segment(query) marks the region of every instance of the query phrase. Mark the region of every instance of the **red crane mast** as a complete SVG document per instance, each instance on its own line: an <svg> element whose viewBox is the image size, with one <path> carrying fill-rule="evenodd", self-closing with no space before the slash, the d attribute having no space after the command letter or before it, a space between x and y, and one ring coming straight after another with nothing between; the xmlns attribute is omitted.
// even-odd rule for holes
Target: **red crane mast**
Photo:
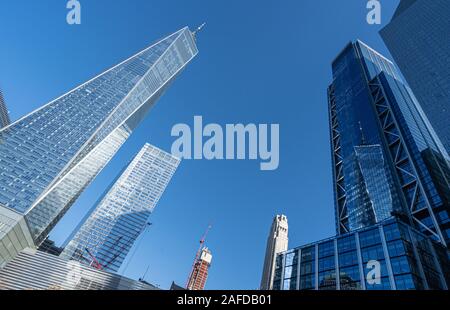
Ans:
<svg viewBox="0 0 450 310"><path fill-rule="evenodd" d="M189 282L191 281L191 277L192 277L195 271L195 267L200 258L204 243L205 243L207 235L212 227L211 223L201 238L199 242L200 242L200 244L197 252L188 278L185 286L188 290Z"/></svg>

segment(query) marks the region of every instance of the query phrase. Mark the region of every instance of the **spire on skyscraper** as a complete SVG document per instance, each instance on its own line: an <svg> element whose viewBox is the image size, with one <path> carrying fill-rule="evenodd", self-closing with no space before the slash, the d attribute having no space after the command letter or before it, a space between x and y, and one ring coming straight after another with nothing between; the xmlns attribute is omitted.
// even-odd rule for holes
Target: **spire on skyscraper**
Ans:
<svg viewBox="0 0 450 310"><path fill-rule="evenodd" d="M193 31L192 30L192 34L194 38L195 40L197 36L196 36L198 32L199 32L206 26L206 22L204 22L199 26Z"/></svg>

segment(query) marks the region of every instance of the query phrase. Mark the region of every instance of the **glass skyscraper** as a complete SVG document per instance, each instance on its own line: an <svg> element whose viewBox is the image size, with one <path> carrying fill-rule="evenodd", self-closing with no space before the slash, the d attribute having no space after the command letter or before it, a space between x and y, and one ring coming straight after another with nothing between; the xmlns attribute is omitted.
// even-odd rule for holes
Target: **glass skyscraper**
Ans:
<svg viewBox="0 0 450 310"><path fill-rule="evenodd" d="M399 5L391 21L382 29L380 33L401 71L446 149L450 154L450 45L449 41L450 31L450 0L401 0Z"/></svg>
<svg viewBox="0 0 450 310"><path fill-rule="evenodd" d="M332 150L337 234L341 234L367 227L394 215L418 229L435 240L448 245L450 241L449 203L450 199L450 178L449 157L442 144L432 128L412 92L400 79L394 67L393 63L360 41L347 45L333 62L333 81L328 90L330 126Z"/></svg>
<svg viewBox="0 0 450 310"><path fill-rule="evenodd" d="M87 217L76 230L62 253L61 257L93 265L98 269L110 271L118 271L127 254L135 241L145 228L149 217L177 168L179 164L179 159L153 146L146 144L118 178L101 198Z"/></svg>
<svg viewBox="0 0 450 310"><path fill-rule="evenodd" d="M400 79L392 62L359 40L346 46L333 62L333 81L328 90L329 114L335 200L336 236L328 239L299 247L277 255L273 288L277 290L362 290L448 289L450 284L449 235L449 188L450 172L448 155L425 116L412 92Z"/></svg>
<svg viewBox="0 0 450 310"><path fill-rule="evenodd" d="M22 118L0 131L0 265L14 257L23 247L39 245L82 192L108 162L175 78L198 53L193 33L186 27L168 36L126 60L51 102Z"/></svg>
<svg viewBox="0 0 450 310"><path fill-rule="evenodd" d="M10 120L8 110L6 104L4 100L3 94L1 88L0 91L0 129L4 128L5 127L10 124Z"/></svg>

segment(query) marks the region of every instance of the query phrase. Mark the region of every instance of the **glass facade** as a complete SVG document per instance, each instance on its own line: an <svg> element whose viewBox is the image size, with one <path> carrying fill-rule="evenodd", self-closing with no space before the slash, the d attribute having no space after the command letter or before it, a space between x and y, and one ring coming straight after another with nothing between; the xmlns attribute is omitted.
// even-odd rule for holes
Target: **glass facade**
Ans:
<svg viewBox="0 0 450 310"><path fill-rule="evenodd" d="M432 289L437 290L448 289L448 275L446 271L450 263L446 248L439 243L433 241L418 231L395 219L389 219L371 227L326 240L303 246L278 255L275 273L274 289L281 290L386 290ZM373 273L374 268L374 261L379 267L379 272Z"/></svg>
<svg viewBox="0 0 450 310"><path fill-rule="evenodd" d="M113 184L86 218L76 230L62 253L61 257L78 261L87 264L96 264L98 269L117 272L133 244L146 226L150 214L153 210L177 168L179 164L179 159L147 143Z"/></svg>
<svg viewBox="0 0 450 310"><path fill-rule="evenodd" d="M193 35L188 28L184 28L161 40L109 70L15 122L0 131L0 208L6 208L24 215L35 244L40 244L81 193L114 155L160 96L178 74L198 53Z"/></svg>
<svg viewBox="0 0 450 310"><path fill-rule="evenodd" d="M402 0L392 20L382 29L380 33L396 62L413 91L430 122L449 153L450 153L450 128L449 124L450 114L450 46L449 42L450 17L450 2L446 0Z"/></svg>
<svg viewBox="0 0 450 310"><path fill-rule="evenodd" d="M354 230L369 226L386 219L390 217L393 204L393 194L389 186L390 182L382 150L380 145L362 145L354 147L354 155L353 162L355 165L352 175L360 186L356 187L349 192L348 199L348 213L350 229Z"/></svg>
<svg viewBox="0 0 450 310"><path fill-rule="evenodd" d="M5 127L10 124L9 112L5 103L2 91L0 88L0 129L4 128Z"/></svg>
<svg viewBox="0 0 450 310"><path fill-rule="evenodd" d="M448 236L449 225L448 216L450 205L450 160L442 144L433 130L410 89L401 81L393 63L360 41L346 46L333 62L333 81L328 90L331 144L332 148L336 225L338 235L372 225L394 215L415 227L435 240L447 245L450 240Z"/></svg>

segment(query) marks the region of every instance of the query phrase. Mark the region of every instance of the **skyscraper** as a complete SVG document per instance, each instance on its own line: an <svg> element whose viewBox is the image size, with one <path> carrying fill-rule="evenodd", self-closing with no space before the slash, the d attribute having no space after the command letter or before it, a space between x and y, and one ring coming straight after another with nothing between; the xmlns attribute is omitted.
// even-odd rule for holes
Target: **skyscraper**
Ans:
<svg viewBox="0 0 450 310"><path fill-rule="evenodd" d="M203 290L205 286L208 276L210 265L211 265L212 257L211 251L206 247L204 247L201 252L200 256L195 263L187 285L187 289L192 290Z"/></svg>
<svg viewBox="0 0 450 310"><path fill-rule="evenodd" d="M347 45L333 62L333 81L328 91L329 103L330 129L332 149L336 223L337 233L341 234L370 226L394 215L413 226L432 238L446 244L450 243L450 222L448 221L450 208L450 160L442 144L425 116L412 92L400 79L392 62L362 42L358 41Z"/></svg>
<svg viewBox="0 0 450 310"><path fill-rule="evenodd" d="M108 162L175 78L198 53L193 33L186 27L161 40L89 81L22 118L0 131L0 241L0 266L6 261L12 259L23 247L39 245L84 190Z"/></svg>
<svg viewBox="0 0 450 310"><path fill-rule="evenodd" d="M260 287L261 290L271 290L272 288L275 269L275 262L277 254L286 251L288 248L288 224L287 217L283 215L276 215L273 220L270 231L267 241L266 251L261 282Z"/></svg>
<svg viewBox="0 0 450 310"><path fill-rule="evenodd" d="M449 124L450 114L450 47L449 40L450 18L450 0L401 0L399 5L390 23L382 29L380 33L387 46L425 113L448 152L450 153L450 128Z"/></svg>
<svg viewBox="0 0 450 310"><path fill-rule="evenodd" d="M0 88L0 129L4 128L5 127L10 124L10 120L8 110L5 103L2 91Z"/></svg>
<svg viewBox="0 0 450 310"><path fill-rule="evenodd" d="M449 234L449 161L447 153L428 122L412 92L399 78L392 62L362 42L348 44L333 62L333 81L328 90L329 112L337 236L302 246L277 255L273 285L275 290L397 290L448 289L450 285Z"/></svg>
<svg viewBox="0 0 450 310"><path fill-rule="evenodd" d="M179 159L153 146L146 144L119 177L112 185L87 217L76 230L61 255L64 258L76 260L82 263L95 264L98 269L110 271L118 271L121 265L132 246L147 224L148 218L156 205L177 168L179 164Z"/></svg>

